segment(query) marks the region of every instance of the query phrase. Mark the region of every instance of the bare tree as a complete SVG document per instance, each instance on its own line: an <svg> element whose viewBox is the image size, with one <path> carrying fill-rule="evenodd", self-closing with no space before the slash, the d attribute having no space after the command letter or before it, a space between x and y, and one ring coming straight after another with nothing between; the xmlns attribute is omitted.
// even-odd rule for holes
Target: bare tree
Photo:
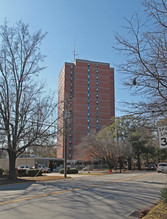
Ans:
<svg viewBox="0 0 167 219"><path fill-rule="evenodd" d="M30 149L29 151L31 152L26 152L24 155L26 156L30 154L32 155L32 154L39 157L46 157L55 158L56 156L56 150L57 150L54 144L54 146L53 146L49 144L46 146L41 146L43 147L39 146L33 146L28 149Z"/></svg>
<svg viewBox="0 0 167 219"><path fill-rule="evenodd" d="M46 145L50 142L51 137L55 136L55 114L56 105L53 98L47 96L44 89L45 87L43 83L38 83L37 78L38 74L46 68L39 66L45 57L41 54L39 46L46 34L39 31L31 35L29 32L29 27L21 21L14 27L9 27L7 23L0 27L0 37L1 41L0 56L0 131L3 142L0 146L0 151L7 151L9 158L9 178L16 178L15 167L15 159L29 147L33 145L37 146Z"/></svg>
<svg viewBox="0 0 167 219"><path fill-rule="evenodd" d="M116 161L116 143L112 137L111 138L111 133L109 129L107 130L108 129L100 131L102 132L98 136L96 132L91 132L90 135L87 136L83 138L82 142L78 146L78 159L84 161L90 161L96 159L102 160L105 161L108 166L109 170L110 170L113 168Z"/></svg>
<svg viewBox="0 0 167 219"><path fill-rule="evenodd" d="M80 145L78 145L78 153L80 157L78 155L78 160L89 161L96 158L97 159L104 160L107 164L109 169L113 168L117 164L119 163L120 173L123 166L123 161L126 161L128 164L128 169L132 169L132 160L133 158L137 160L139 169L142 167L140 166L141 160L141 156L149 158L155 151L154 141L154 137L151 129L146 122L138 118L131 116L121 116L123 117L113 118L110 126L103 129L97 134L96 132L92 133L83 139Z"/></svg>
<svg viewBox="0 0 167 219"><path fill-rule="evenodd" d="M123 78L123 82L125 86L130 88L132 95L136 96L131 104L132 105L128 105L128 111L134 113L156 116L167 116L167 2L163 0L145 0L143 3L146 15L148 15L147 22L143 22L139 19L138 15L133 16L130 20L126 19L128 25L125 27L126 35L122 35L118 33L115 36L117 44L116 49L126 55L126 62L119 65L119 71L122 72L125 77Z"/></svg>
<svg viewBox="0 0 167 219"><path fill-rule="evenodd" d="M131 142L130 142L126 139L117 139L117 144L115 150L116 155L117 159L118 164L119 162L120 174L123 167L123 162L125 158L128 162L128 166L130 165L129 162L130 164L129 159L131 158L132 154L132 147ZM131 169L130 167L129 169Z"/></svg>

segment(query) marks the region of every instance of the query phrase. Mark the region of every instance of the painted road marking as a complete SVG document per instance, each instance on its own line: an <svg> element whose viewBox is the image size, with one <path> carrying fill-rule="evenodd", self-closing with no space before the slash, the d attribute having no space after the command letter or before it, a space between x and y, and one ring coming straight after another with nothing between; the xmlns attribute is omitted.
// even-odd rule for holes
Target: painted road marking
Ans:
<svg viewBox="0 0 167 219"><path fill-rule="evenodd" d="M100 198L96 198L96 200L101 200L101 199L109 197L113 195L114 194L109 194L109 195L98 197Z"/></svg>
<svg viewBox="0 0 167 219"><path fill-rule="evenodd" d="M138 176L125 179L113 181L111 182L104 182L100 184L91 185L77 188L65 190L53 192L45 194L38 195L22 198L9 201L1 202L0 201L0 205L3 205L11 203L20 202L25 200L29 200L38 198L43 197L50 196L58 194L66 193L71 191L75 191L89 188L94 187L101 185L103 185L113 183L128 181L135 179L144 177L156 174L154 173L150 173L152 174L147 174Z"/></svg>

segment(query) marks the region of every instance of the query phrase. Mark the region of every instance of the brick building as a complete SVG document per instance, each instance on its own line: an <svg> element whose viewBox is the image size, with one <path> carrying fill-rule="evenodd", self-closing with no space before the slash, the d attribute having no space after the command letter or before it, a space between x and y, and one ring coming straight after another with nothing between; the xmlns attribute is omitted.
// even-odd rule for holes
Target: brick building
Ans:
<svg viewBox="0 0 167 219"><path fill-rule="evenodd" d="M67 139L67 159L76 159L75 154L76 150L76 146L80 143L83 137L89 134L91 130L96 130L97 133L102 127L110 125L110 120L115 114L114 87L114 69L110 68L110 64L107 63L97 62L86 60L76 59L74 63L65 63L60 73L59 78L58 99L59 103L58 108L58 125L57 148L57 158L64 158L63 151L64 137L63 132L66 127ZM71 116L67 121L67 126L63 124L63 112L68 112L68 117Z"/></svg>

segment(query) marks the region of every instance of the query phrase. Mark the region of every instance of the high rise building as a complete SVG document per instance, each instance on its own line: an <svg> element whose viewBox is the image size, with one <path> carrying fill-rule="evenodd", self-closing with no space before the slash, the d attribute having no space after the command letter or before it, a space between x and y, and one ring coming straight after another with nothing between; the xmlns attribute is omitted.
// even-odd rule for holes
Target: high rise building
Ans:
<svg viewBox="0 0 167 219"><path fill-rule="evenodd" d="M97 133L103 128L110 125L111 119L115 114L114 87L114 69L110 67L109 63L96 62L87 60L76 59L74 63L65 63L60 73L59 77L58 100L59 101L58 108L58 125L57 148L57 158L63 158L64 148L64 142L67 146L67 159L76 159L77 146L81 141L83 137L90 134L91 130L96 130ZM65 135L62 134L66 132L66 138L64 139Z"/></svg>

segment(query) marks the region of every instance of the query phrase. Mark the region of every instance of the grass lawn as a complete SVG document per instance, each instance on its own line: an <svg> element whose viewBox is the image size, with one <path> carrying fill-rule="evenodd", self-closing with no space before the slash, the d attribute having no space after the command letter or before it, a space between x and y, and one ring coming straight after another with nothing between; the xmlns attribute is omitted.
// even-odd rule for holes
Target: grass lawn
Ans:
<svg viewBox="0 0 167 219"><path fill-rule="evenodd" d="M42 175L44 176L30 177L19 177L17 178L27 180L34 181L42 181L57 180L64 179L64 176L52 176ZM69 178L68 176L67 178Z"/></svg>
<svg viewBox="0 0 167 219"><path fill-rule="evenodd" d="M13 180L12 180L5 178L6 177L0 179L0 185L4 185L18 183L22 183L33 182L31 183L36 182L42 181L57 180L64 179L64 176L50 176L42 175L44 176L30 177L18 177L17 179ZM71 177L66 177L69 178Z"/></svg>
<svg viewBox="0 0 167 219"><path fill-rule="evenodd" d="M7 179L7 176L4 176L0 178L0 185L4 185L16 183L22 183L33 182L31 183L36 182L44 181L55 180L59 180L64 179L64 175L62 174L59 176L51 176L47 175L43 174L45 175L34 177L18 177L16 178L18 179L14 180ZM78 173L77 175L105 175L109 173L105 172L89 172L85 171L87 172ZM71 178L70 175L71 174L68 174L67 179Z"/></svg>
<svg viewBox="0 0 167 219"><path fill-rule="evenodd" d="M150 211L145 217L142 218L144 219L167 219L167 204L163 202L160 202L157 206Z"/></svg>

